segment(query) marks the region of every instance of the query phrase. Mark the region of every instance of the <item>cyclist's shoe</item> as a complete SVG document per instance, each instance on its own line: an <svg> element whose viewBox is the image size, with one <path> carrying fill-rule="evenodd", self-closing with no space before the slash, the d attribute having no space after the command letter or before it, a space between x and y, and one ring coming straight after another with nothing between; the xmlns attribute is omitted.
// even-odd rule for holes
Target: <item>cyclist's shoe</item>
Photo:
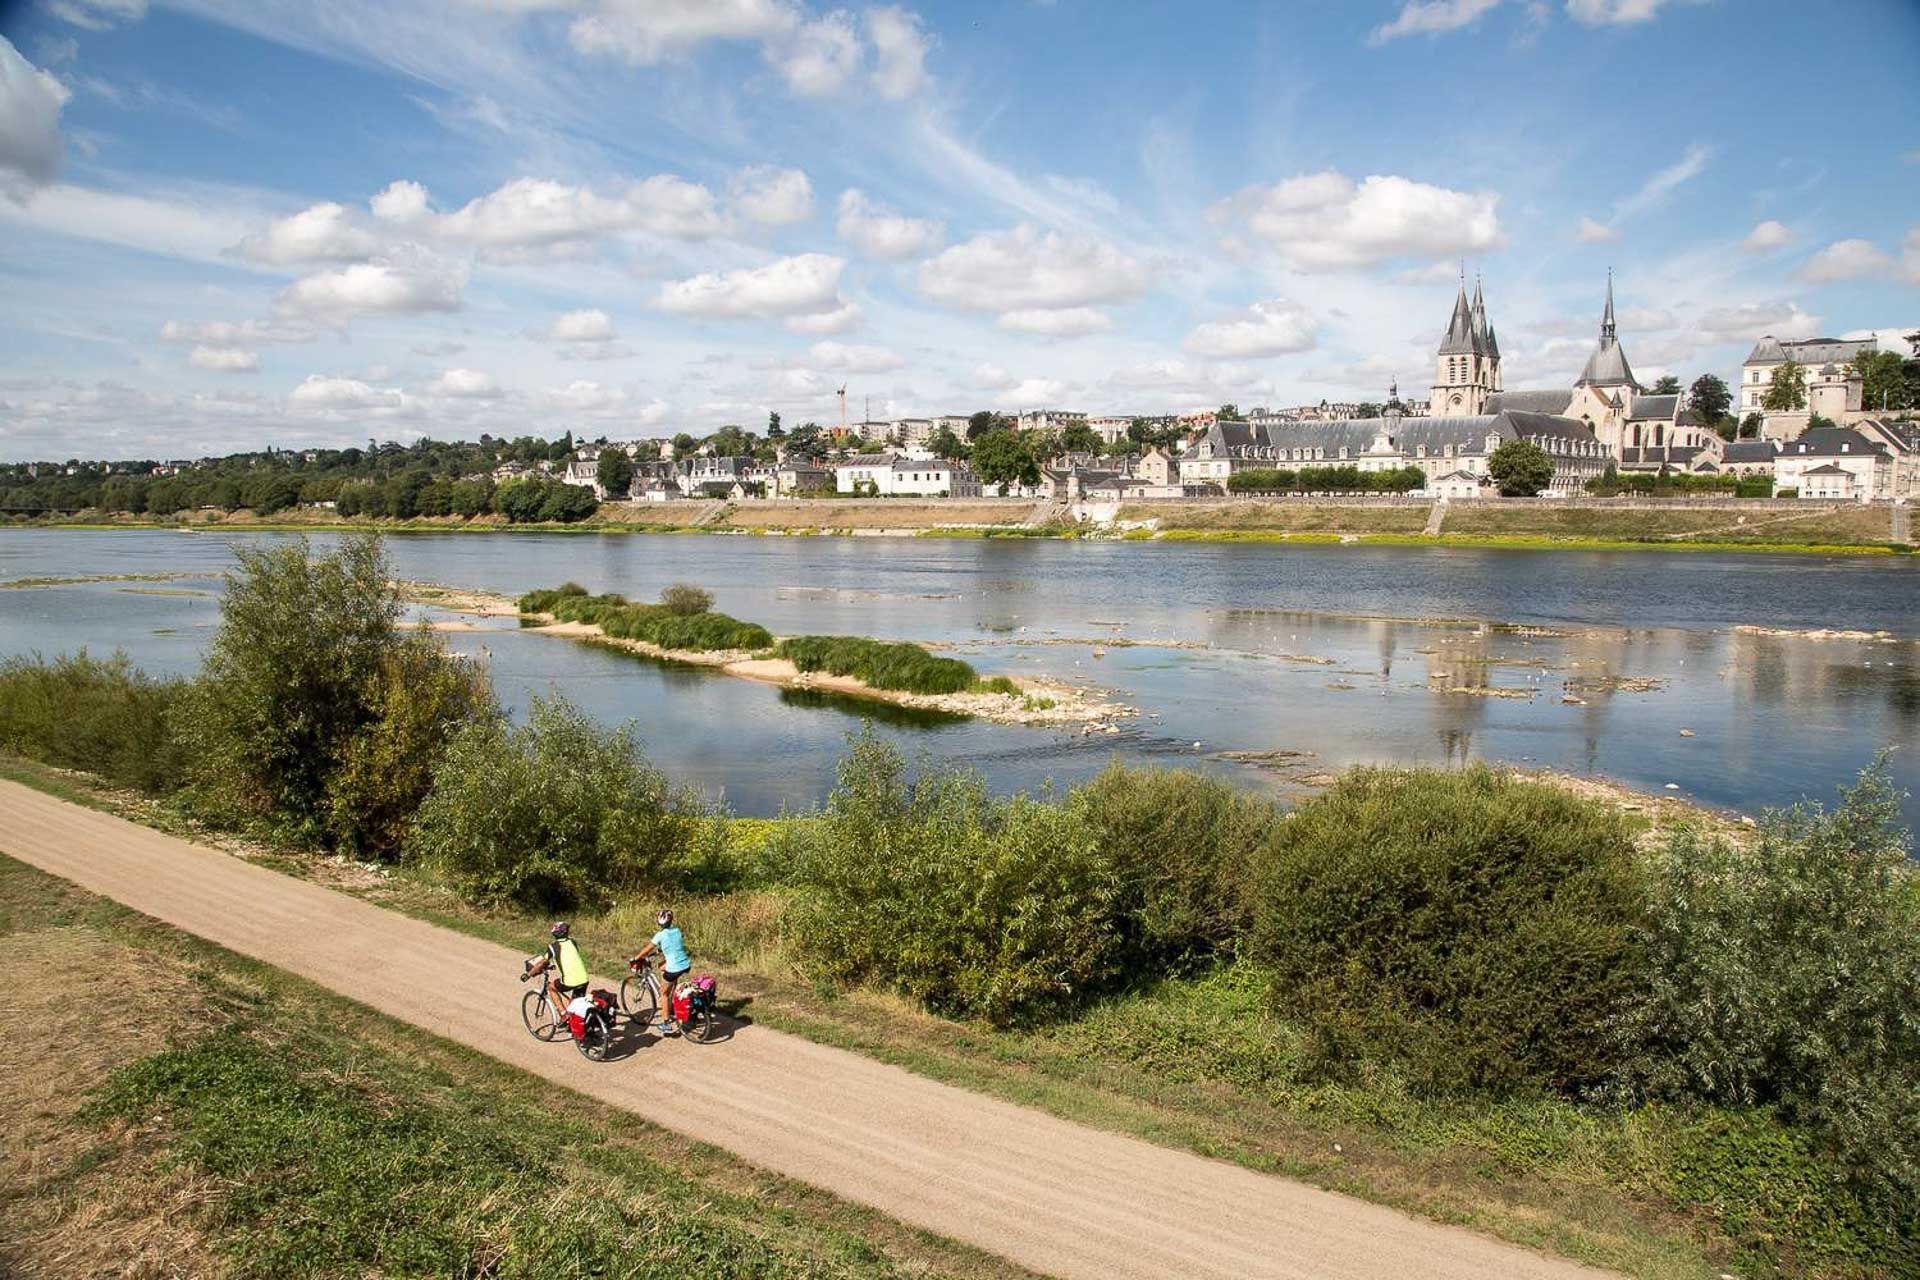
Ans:
<svg viewBox="0 0 1920 1280"><path fill-rule="evenodd" d="M657 1029L662 1036L677 1036L679 1033L679 1026L670 1020L664 1020L657 1025Z"/></svg>

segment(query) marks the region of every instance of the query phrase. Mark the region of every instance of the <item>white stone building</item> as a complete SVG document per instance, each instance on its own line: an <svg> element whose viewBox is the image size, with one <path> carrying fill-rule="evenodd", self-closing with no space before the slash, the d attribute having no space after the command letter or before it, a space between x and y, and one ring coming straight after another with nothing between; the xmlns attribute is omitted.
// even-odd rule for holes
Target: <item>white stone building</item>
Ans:
<svg viewBox="0 0 1920 1280"><path fill-rule="evenodd" d="M936 497L980 497L981 487L978 478L966 467L942 459L912 459L895 454L855 456L835 466L835 486L838 492L882 497L903 496Z"/></svg>

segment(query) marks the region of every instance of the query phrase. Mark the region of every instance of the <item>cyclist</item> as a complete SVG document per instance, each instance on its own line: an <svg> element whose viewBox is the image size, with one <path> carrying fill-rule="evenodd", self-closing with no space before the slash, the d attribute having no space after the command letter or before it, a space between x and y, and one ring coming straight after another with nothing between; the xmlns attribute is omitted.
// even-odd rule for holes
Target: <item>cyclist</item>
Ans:
<svg viewBox="0 0 1920 1280"><path fill-rule="evenodd" d="M526 973L530 977L547 973L550 997L559 1013L565 1014L571 1002L587 993L590 978L587 965L577 945L570 937L570 925L564 921L556 921L550 927L550 941L543 955L528 962Z"/></svg>
<svg viewBox="0 0 1920 1280"><path fill-rule="evenodd" d="M657 953L661 964L662 1018L658 1028L664 1036L678 1034L678 1027L672 1016L672 994L691 968L691 962L682 932L675 924L673 911L663 908L656 917L658 931L641 951L632 957L631 963L637 965Z"/></svg>

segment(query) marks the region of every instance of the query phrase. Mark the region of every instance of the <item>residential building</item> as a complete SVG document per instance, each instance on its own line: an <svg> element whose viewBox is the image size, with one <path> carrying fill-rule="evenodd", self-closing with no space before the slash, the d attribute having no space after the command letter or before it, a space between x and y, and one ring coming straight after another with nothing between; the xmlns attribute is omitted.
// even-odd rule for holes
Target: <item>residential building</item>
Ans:
<svg viewBox="0 0 1920 1280"><path fill-rule="evenodd" d="M767 483L767 493L770 498L789 498L830 491L836 487L835 475L831 469L801 460L792 460L773 469Z"/></svg>
<svg viewBox="0 0 1920 1280"><path fill-rule="evenodd" d="M1086 424L1089 416L1083 412L1052 410L1035 410L1019 413L1016 422L1016 428L1023 431L1032 430L1051 432L1063 431L1069 426Z"/></svg>
<svg viewBox="0 0 1920 1280"><path fill-rule="evenodd" d="M1909 501L1920 494L1920 424L1871 420L1850 427L1815 427L1780 445L1773 466L1777 490L1797 490L1804 499L1819 494L1831 496L1846 488L1845 500L1864 502L1876 500ZM1842 485L1827 468L1836 468L1852 476L1850 484Z"/></svg>
<svg viewBox="0 0 1920 1280"><path fill-rule="evenodd" d="M1102 416L1087 418L1087 424L1099 437L1104 443L1111 444L1126 440L1129 436L1132 418L1124 416Z"/></svg>
<svg viewBox="0 0 1920 1280"><path fill-rule="evenodd" d="M854 456L835 466L835 486L838 492L876 496L981 497L981 484L970 468L941 459L913 459L894 454Z"/></svg>
<svg viewBox="0 0 1920 1280"><path fill-rule="evenodd" d="M1156 486L1165 486L1177 484L1180 478L1179 463L1163 448L1156 447L1149 450L1138 459L1133 469L1136 478Z"/></svg>
<svg viewBox="0 0 1920 1280"><path fill-rule="evenodd" d="M930 444L938 429L937 420L930 418L905 418L893 422L891 432L892 436L905 446L924 448Z"/></svg>
<svg viewBox="0 0 1920 1280"><path fill-rule="evenodd" d="M1814 413L1838 422L1848 413L1862 410L1862 384L1848 372L1853 359L1880 349L1875 338L1851 341L1824 338L1782 341L1770 335L1762 337L1743 363L1738 380L1738 415L1759 412L1768 418L1763 433L1770 438L1781 439L1796 435ZM1802 411L1768 412L1763 404L1775 370L1790 361L1800 366L1805 372L1807 405Z"/></svg>
<svg viewBox="0 0 1920 1280"><path fill-rule="evenodd" d="M1779 446L1776 441L1761 438L1737 440L1725 443L1720 466L1723 473L1743 477L1759 475L1774 476Z"/></svg>

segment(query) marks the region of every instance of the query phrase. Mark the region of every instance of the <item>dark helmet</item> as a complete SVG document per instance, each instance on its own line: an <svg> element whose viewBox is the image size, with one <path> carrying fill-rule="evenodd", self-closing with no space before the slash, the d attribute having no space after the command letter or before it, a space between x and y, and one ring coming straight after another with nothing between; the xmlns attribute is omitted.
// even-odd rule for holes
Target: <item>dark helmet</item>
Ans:
<svg viewBox="0 0 1920 1280"><path fill-rule="evenodd" d="M674 914L671 909L663 909L658 914L656 918L658 925L664 928L672 925L674 920Z"/></svg>
<svg viewBox="0 0 1920 1280"><path fill-rule="evenodd" d="M564 921L559 921L552 924L550 931L551 936L556 939L566 939L570 933L570 925Z"/></svg>

